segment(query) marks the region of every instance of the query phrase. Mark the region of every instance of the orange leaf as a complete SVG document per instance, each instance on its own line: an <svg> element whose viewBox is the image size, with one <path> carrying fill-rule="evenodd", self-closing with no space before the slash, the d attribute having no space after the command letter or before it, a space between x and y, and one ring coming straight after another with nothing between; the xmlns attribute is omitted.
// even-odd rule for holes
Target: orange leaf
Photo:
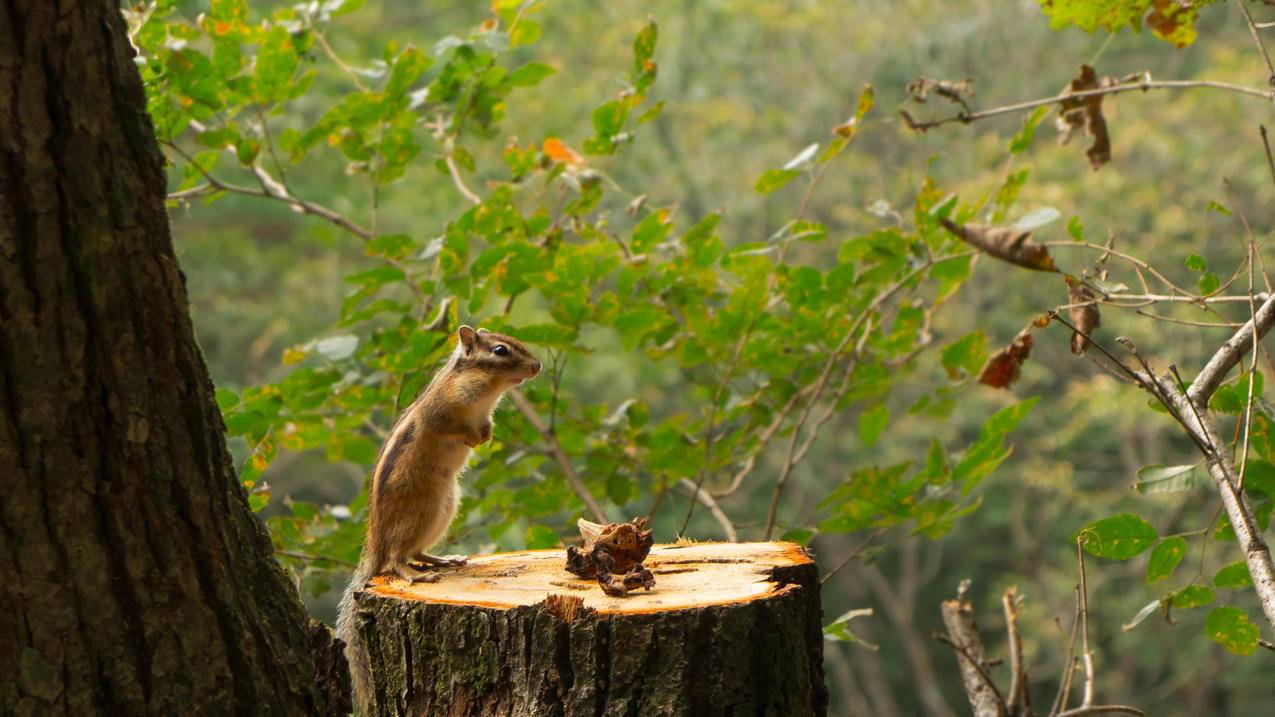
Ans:
<svg viewBox="0 0 1275 717"><path fill-rule="evenodd" d="M556 138L546 138L543 144L543 153L552 160L556 162L573 166L580 166L584 164L584 158L565 144Z"/></svg>
<svg viewBox="0 0 1275 717"><path fill-rule="evenodd" d="M981 370L977 380L981 383L996 388L1007 388L1019 378L1022 363L1029 357L1033 343L1030 333L1033 327L1030 325L1021 331L1011 342L989 358Z"/></svg>

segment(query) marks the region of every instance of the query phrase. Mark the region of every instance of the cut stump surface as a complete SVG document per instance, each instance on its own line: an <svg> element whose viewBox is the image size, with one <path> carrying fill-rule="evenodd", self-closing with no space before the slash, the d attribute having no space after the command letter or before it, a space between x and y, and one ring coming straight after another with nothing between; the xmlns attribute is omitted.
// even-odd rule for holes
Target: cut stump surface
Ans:
<svg viewBox="0 0 1275 717"><path fill-rule="evenodd" d="M565 571L565 550L543 550L476 556L464 567L443 569L437 582L412 584L381 576L356 596L358 627L373 667L373 715L823 715L828 701L822 671L822 633L818 578L814 562L801 547L790 543L698 543L654 546L645 564L655 575L656 587L620 597L605 596L596 581L579 578Z"/></svg>

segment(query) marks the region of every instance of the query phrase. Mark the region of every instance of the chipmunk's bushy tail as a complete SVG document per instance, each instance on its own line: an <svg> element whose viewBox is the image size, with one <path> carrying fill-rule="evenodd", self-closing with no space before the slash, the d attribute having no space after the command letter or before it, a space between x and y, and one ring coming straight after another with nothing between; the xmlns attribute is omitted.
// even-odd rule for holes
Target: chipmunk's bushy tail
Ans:
<svg viewBox="0 0 1275 717"><path fill-rule="evenodd" d="M346 643L345 652L350 669L355 715L368 715L368 698L371 681L369 656L358 633L355 615L355 593L364 588L373 575L365 554L360 561L339 604L336 635Z"/></svg>

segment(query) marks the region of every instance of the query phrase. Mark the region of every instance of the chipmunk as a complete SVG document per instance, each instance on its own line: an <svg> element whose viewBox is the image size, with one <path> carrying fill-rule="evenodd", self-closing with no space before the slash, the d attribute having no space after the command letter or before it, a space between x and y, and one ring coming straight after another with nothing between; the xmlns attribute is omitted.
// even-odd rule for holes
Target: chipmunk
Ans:
<svg viewBox="0 0 1275 717"><path fill-rule="evenodd" d="M447 364L435 375L423 393L401 414L381 450L372 475L368 506L367 533L360 562L340 603L336 635L345 641L357 706L365 713L370 664L357 635L354 617L354 596L375 575L390 574L411 582L439 580L436 568L464 565L468 558L461 556L436 557L427 552L444 535L456 513L460 499L459 476L474 448L492 437L492 412L505 392L540 373L541 364L517 339L464 325L458 328L458 343Z"/></svg>

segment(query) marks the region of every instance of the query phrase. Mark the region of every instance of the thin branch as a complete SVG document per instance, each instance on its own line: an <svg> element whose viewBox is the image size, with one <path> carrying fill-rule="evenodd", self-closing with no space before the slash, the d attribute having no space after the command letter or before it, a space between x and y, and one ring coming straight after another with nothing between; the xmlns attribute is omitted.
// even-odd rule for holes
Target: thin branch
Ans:
<svg viewBox="0 0 1275 717"><path fill-rule="evenodd" d="M353 563L324 556L317 556L281 550L275 550L274 553L278 555L310 562L327 562L351 568L358 567Z"/></svg>
<svg viewBox="0 0 1275 717"><path fill-rule="evenodd" d="M1007 709L1010 714L1031 713L1028 674L1024 662L1021 638L1017 623L1020 605L1016 587L1009 587L1002 596L1002 605L1005 616L1010 655L1011 679Z"/></svg>
<svg viewBox="0 0 1275 717"><path fill-rule="evenodd" d="M568 483L585 504L596 522L605 523L610 522L605 513L583 483L556 436L543 421L529 401L517 391L509 391L511 401L548 445L551 454L560 467Z"/></svg>
<svg viewBox="0 0 1275 717"><path fill-rule="evenodd" d="M1202 328L1227 328L1234 329L1243 325L1239 322L1206 322L1181 319L1151 313L1138 308L1135 313L1154 320Z"/></svg>
<svg viewBox="0 0 1275 717"><path fill-rule="evenodd" d="M1076 608L1067 645L1067 654L1063 674L1060 680L1059 688L1049 714L1056 715L1062 710L1066 709L1071 690L1076 667L1075 648L1080 621L1079 610L1079 585L1074 587L1077 593Z"/></svg>
<svg viewBox="0 0 1275 717"><path fill-rule="evenodd" d="M1275 85L1275 67L1262 39L1257 25L1254 21L1250 12L1242 0L1236 0L1236 3L1242 12L1251 35L1257 48L1263 59L1268 71L1268 84Z"/></svg>
<svg viewBox="0 0 1275 717"><path fill-rule="evenodd" d="M769 540L772 534L777 515L778 504L794 465L793 459L798 449L801 432L822 395L833 369L859 331L864 322L887 301L918 277L936 264L973 253L967 252L957 255L928 260L916 267L876 297L855 319L837 346L830 354L817 381L812 395L792 431L786 459L772 493L766 521L765 539Z"/></svg>
<svg viewBox="0 0 1275 717"><path fill-rule="evenodd" d="M838 572L845 567L856 558L865 550L884 532L885 528L879 528L874 531L863 541L840 563L830 571L820 578L820 584L825 583Z"/></svg>
<svg viewBox="0 0 1275 717"><path fill-rule="evenodd" d="M1125 714L1136 715L1140 717L1145 717L1145 713L1137 708L1126 705L1093 705L1095 706L1080 707L1060 713L1056 717L1080 717L1089 715L1110 714Z"/></svg>
<svg viewBox="0 0 1275 717"><path fill-rule="evenodd" d="M273 199L290 205L295 211L316 216L342 228L366 241L370 241L373 237L372 232L364 228L337 212L321 205L290 195L276 181L272 190L245 187L228 183L213 176L201 166L186 152L173 142L162 139L163 144L169 147L197 169L209 184L221 191L232 193ZM254 173L260 181L270 176L258 167L254 167Z"/></svg>
<svg viewBox="0 0 1275 717"><path fill-rule="evenodd" d="M445 165L447 166L450 176L459 193L468 201L473 204L480 204L482 200L480 197L467 187L451 154L447 154L444 158Z"/></svg>
<svg viewBox="0 0 1275 717"><path fill-rule="evenodd" d="M1275 323L1275 295L1270 295L1254 314L1254 318L1247 322L1222 345L1196 377L1186 395L1194 405L1206 406L1211 397L1240 359L1255 343L1254 329L1256 325L1256 340L1260 340Z"/></svg>
<svg viewBox="0 0 1275 717"><path fill-rule="evenodd" d="M738 542L738 535L732 523L728 517L722 510L715 499L706 491L687 478L681 478L678 484L687 490L689 495L693 496L700 503L706 507L722 528L729 542Z"/></svg>
<svg viewBox="0 0 1275 717"><path fill-rule="evenodd" d="M1091 707L1094 689L1094 677L1093 655L1089 642L1088 607L1086 575L1082 537L1077 539L1080 580L1079 595L1080 599L1079 612L1081 624L1082 656L1085 679L1081 708Z"/></svg>
<svg viewBox="0 0 1275 717"><path fill-rule="evenodd" d="M956 115L924 122L908 121L909 127L914 130L923 132L941 125L956 122L966 124L979 120L1002 115L1015 113L1082 98L1134 91L1145 91L1155 89L1186 89L1209 88L1244 94L1269 100L1275 99L1275 93L1257 88L1225 82L1205 80L1168 80L1162 81L1144 80L1137 82L1122 84L1088 90L1064 93L1051 97L1022 102L977 112L962 112Z"/></svg>

